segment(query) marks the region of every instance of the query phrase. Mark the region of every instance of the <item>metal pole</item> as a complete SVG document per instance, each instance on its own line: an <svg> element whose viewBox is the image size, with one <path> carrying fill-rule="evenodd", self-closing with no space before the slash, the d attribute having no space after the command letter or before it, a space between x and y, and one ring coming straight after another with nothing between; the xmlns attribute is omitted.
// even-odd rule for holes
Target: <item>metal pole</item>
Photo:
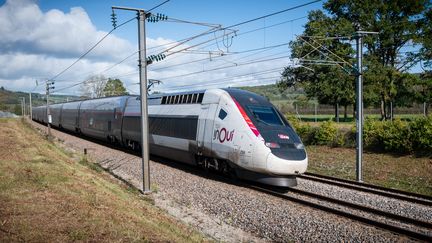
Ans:
<svg viewBox="0 0 432 243"><path fill-rule="evenodd" d="M23 105L24 109L23 107L24 113L24 117L26 114L26 106L25 97L23 97Z"/></svg>
<svg viewBox="0 0 432 243"><path fill-rule="evenodd" d="M21 98L21 103L20 101L21 105L21 112L22 110L21 115L22 117L24 114L23 100Z"/></svg>
<svg viewBox="0 0 432 243"><path fill-rule="evenodd" d="M139 42L139 55L140 79L141 113L141 125L142 157L143 188L143 193L150 193L150 177L149 154L149 133L148 118L147 95L147 70L146 49L145 24L146 14L144 10L139 10L138 13L139 18L138 23L139 34L138 38Z"/></svg>
<svg viewBox="0 0 432 243"><path fill-rule="evenodd" d="M391 100L390 105L390 118L392 122L393 120L393 103Z"/></svg>
<svg viewBox="0 0 432 243"><path fill-rule="evenodd" d="M315 122L317 122L317 103L314 103L314 106L315 110L314 108L315 118Z"/></svg>
<svg viewBox="0 0 432 243"><path fill-rule="evenodd" d="M29 108L30 116L30 120L32 120L32 96L31 98L32 94L30 91L29 96Z"/></svg>
<svg viewBox="0 0 432 243"><path fill-rule="evenodd" d="M356 87L356 111L357 109L356 118L356 140L357 144L356 151L356 180L360 182L364 181L363 180L362 175L362 164L363 142L363 138L362 134L363 130L363 95L362 72L362 34L358 32L356 34L356 40L357 48L356 47L357 54L357 70L356 74L357 78Z"/></svg>
<svg viewBox="0 0 432 243"><path fill-rule="evenodd" d="M337 118L336 121L338 124L339 122L339 105L340 104L336 103L336 114L337 112L336 117Z"/></svg>
<svg viewBox="0 0 432 243"><path fill-rule="evenodd" d="M51 114L50 116L49 102L49 98L50 88L49 81L47 81L46 86L46 104L47 118L47 122L48 138L52 137L51 136L50 122Z"/></svg>

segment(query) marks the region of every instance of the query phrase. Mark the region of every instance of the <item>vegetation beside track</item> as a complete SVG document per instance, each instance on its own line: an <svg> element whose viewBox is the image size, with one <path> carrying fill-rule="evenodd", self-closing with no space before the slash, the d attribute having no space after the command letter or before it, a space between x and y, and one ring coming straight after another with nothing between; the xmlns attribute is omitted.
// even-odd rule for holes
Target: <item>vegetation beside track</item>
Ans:
<svg viewBox="0 0 432 243"><path fill-rule="evenodd" d="M204 240L202 236L187 226L179 222L154 206L150 197L141 195L138 191L123 184L113 178L96 165L70 152L65 151L54 143L49 142L19 119L0 119L0 242L20 241L49 242L80 241L122 242L139 241L150 241L199 242Z"/></svg>
<svg viewBox="0 0 432 243"><path fill-rule="evenodd" d="M366 119L364 125L363 134L364 148L369 151L374 151L404 154L413 154L425 157L432 156L432 116L425 117L423 116L410 121L404 121L397 119L393 121L381 121ZM296 129L304 144L309 145L326 145L334 147L344 147L353 148L356 144L356 129L355 124L336 123L331 121L319 123L310 123L302 122L293 117L288 117L292 126Z"/></svg>
<svg viewBox="0 0 432 243"><path fill-rule="evenodd" d="M400 155L366 152L363 155L363 178L365 182L378 185L401 190L432 196L432 158L424 157L419 158L412 155ZM309 159L308 171L315 173L347 179L355 180L356 176L356 156L355 149L351 148L339 148L324 146L311 145L306 147Z"/></svg>

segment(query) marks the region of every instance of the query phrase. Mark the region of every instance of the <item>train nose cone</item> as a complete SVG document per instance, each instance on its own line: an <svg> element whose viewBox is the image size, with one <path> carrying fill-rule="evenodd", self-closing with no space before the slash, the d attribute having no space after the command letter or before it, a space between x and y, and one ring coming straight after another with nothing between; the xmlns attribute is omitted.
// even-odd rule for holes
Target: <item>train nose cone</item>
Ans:
<svg viewBox="0 0 432 243"><path fill-rule="evenodd" d="M272 153L269 153L267 157L267 170L271 173L277 174L280 175L286 175L301 174L305 172L307 168L308 160L307 156L305 159L301 160L289 160L281 158L276 156Z"/></svg>

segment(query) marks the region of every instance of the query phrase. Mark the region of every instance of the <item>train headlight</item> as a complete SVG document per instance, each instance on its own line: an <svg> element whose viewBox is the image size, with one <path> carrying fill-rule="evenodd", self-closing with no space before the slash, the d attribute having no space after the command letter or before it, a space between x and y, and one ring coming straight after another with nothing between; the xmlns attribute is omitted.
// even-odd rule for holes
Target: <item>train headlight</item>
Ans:
<svg viewBox="0 0 432 243"><path fill-rule="evenodd" d="M303 144L301 143L294 143L294 145L296 148L297 149L304 149L305 148Z"/></svg>
<svg viewBox="0 0 432 243"><path fill-rule="evenodd" d="M266 142L265 145L270 148L280 148L280 145L278 143L272 142Z"/></svg>

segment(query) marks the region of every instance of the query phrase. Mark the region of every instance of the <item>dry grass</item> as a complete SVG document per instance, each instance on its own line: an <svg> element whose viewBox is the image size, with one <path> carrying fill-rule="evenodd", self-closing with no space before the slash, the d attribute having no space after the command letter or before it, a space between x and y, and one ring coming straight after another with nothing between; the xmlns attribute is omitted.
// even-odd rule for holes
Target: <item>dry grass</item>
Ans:
<svg viewBox="0 0 432 243"><path fill-rule="evenodd" d="M85 160L78 158L71 158L71 154L65 152L54 144L44 140L41 136L17 119L0 119L0 217L0 242L20 241L43 242L84 241L106 241L110 242L157 241L198 242L205 240L201 235L166 214L152 205L150 200L124 185Z"/></svg>
<svg viewBox="0 0 432 243"><path fill-rule="evenodd" d="M370 183L398 189L432 196L432 158L417 158L411 155L402 156L398 155L373 153L365 152L363 159L363 173L364 181ZM355 149L343 148L333 148L325 146L308 146L307 150L309 158L309 164L308 171L348 179L355 179L355 170L356 162Z"/></svg>

